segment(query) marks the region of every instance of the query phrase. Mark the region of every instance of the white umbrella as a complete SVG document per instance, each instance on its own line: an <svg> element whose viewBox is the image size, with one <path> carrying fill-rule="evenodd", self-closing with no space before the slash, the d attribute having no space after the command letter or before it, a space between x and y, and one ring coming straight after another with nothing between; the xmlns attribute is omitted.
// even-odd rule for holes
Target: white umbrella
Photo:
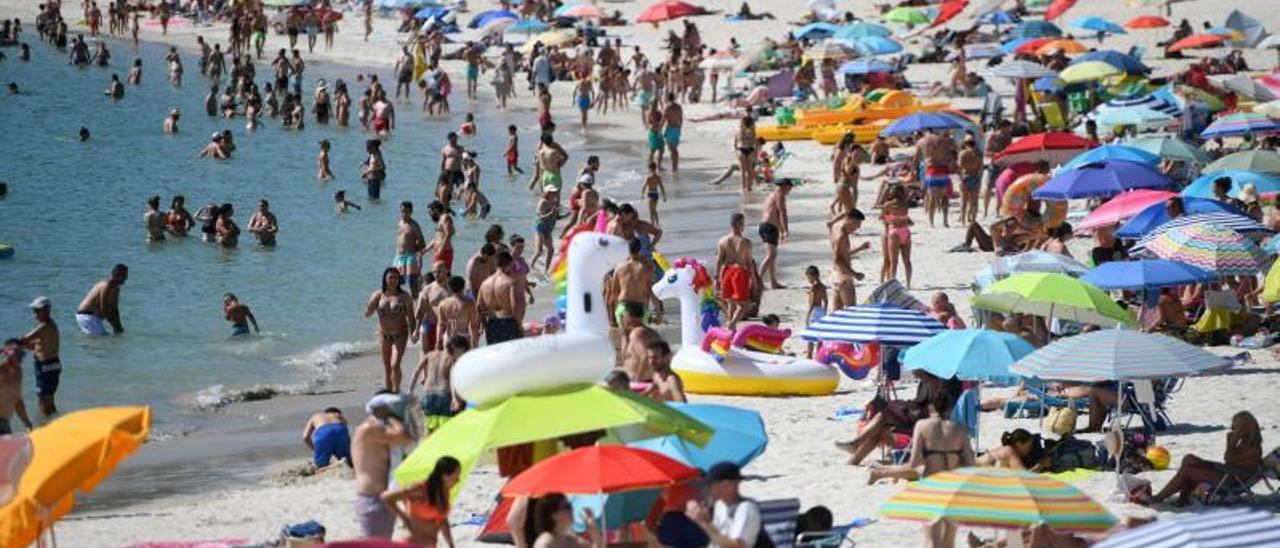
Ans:
<svg viewBox="0 0 1280 548"><path fill-rule="evenodd" d="M1207 77L1214 86L1257 101L1269 101L1279 99L1271 90L1244 74L1232 74L1230 75L1211 75Z"/></svg>

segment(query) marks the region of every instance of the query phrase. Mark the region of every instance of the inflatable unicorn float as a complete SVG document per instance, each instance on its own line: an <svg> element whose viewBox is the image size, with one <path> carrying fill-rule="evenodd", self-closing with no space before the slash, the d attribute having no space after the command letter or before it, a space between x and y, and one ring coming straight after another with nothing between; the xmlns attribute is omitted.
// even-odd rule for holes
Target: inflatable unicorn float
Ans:
<svg viewBox="0 0 1280 548"><path fill-rule="evenodd" d="M777 351L790 333L758 326L745 326L734 333L718 327L718 309L715 301L711 278L702 264L693 259L684 258L675 262L651 289L659 299L677 298L680 302L682 342L672 361L672 367L680 376L687 392L702 394L741 395L826 395L835 391L840 376L834 367L808 359L794 357L761 350Z"/></svg>

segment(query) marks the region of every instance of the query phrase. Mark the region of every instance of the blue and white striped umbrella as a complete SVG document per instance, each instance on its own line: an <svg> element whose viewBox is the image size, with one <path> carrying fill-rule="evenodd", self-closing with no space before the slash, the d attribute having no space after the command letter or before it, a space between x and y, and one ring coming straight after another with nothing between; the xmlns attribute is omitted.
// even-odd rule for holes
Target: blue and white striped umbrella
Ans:
<svg viewBox="0 0 1280 548"><path fill-rule="evenodd" d="M1117 329L1105 329L1061 339L1030 354L1010 366L1010 371L1023 376L1055 381L1087 382L1133 380L1188 376L1225 365L1225 359L1178 339L1159 334Z"/></svg>
<svg viewBox="0 0 1280 548"><path fill-rule="evenodd" d="M1280 519L1268 511L1246 508L1214 510L1197 514L1188 514L1158 521L1138 528L1120 532L1097 544L1095 548L1196 548L1219 547L1280 547Z"/></svg>
<svg viewBox="0 0 1280 548"><path fill-rule="evenodd" d="M1144 250L1146 245L1163 234L1173 229L1202 223L1215 225L1224 228L1229 229L1246 236L1253 234L1269 233L1269 229L1251 217L1227 212L1212 212L1187 215L1172 220L1158 226L1150 232L1143 235L1131 250L1131 254Z"/></svg>
<svg viewBox="0 0 1280 548"><path fill-rule="evenodd" d="M801 333L801 337L810 341L833 341L862 343L871 342L894 346L911 346L945 330L945 326L933 318L919 311L905 309L894 305L880 303L845 308L828 314L812 323Z"/></svg>

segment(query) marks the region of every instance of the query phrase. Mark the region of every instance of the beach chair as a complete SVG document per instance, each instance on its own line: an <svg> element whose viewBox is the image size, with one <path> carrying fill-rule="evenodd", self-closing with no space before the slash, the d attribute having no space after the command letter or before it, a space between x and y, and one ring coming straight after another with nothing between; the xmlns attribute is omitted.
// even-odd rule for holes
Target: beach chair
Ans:
<svg viewBox="0 0 1280 548"><path fill-rule="evenodd" d="M766 534L777 548L794 548L796 541L796 522L800 512L800 501L797 497L788 499L777 499L757 502L761 515L761 522L762 532Z"/></svg>
<svg viewBox="0 0 1280 548"><path fill-rule="evenodd" d="M1004 412L1005 418L1021 417L1026 418L1039 418L1046 414L1049 408L1056 407L1073 407L1079 415L1088 411L1088 398L1066 399L1050 395L1041 387L1026 383L1023 388L1030 397L1034 395L1035 399L1028 398L1020 400L1010 400L1006 402Z"/></svg>
<svg viewBox="0 0 1280 548"><path fill-rule="evenodd" d="M1261 484L1265 489L1264 496L1273 497L1280 491L1277 487L1280 483L1273 484L1272 480L1280 481L1275 463L1280 457L1280 449L1276 449L1265 458L1262 464L1254 470L1235 469L1228 467L1223 478L1206 493L1203 498L1203 503L1211 506L1232 504L1241 502L1253 504L1257 502L1257 486Z"/></svg>
<svg viewBox="0 0 1280 548"><path fill-rule="evenodd" d="M1125 427L1132 423L1134 416L1138 417L1149 432L1166 431L1173 423L1165 409L1170 388L1179 389L1181 385L1180 379L1171 378L1154 381L1135 381L1124 385L1121 392L1120 405L1112 409L1110 418L1113 422L1122 420Z"/></svg>
<svg viewBox="0 0 1280 548"><path fill-rule="evenodd" d="M864 527L876 521L875 519L859 518L854 521L845 525L834 526L828 531L802 533L796 537L795 548L841 548L847 546L851 547L857 545L850 536L854 529Z"/></svg>

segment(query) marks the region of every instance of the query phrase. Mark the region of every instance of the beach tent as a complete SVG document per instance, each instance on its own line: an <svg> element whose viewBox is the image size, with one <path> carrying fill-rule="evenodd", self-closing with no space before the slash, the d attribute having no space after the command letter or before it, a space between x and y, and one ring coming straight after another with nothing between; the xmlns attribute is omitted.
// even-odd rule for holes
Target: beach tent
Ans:
<svg viewBox="0 0 1280 548"><path fill-rule="evenodd" d="M1226 27L1238 32L1242 37L1235 41L1240 45L1251 47L1255 46L1267 37L1267 31L1261 22L1237 10L1233 10L1228 16L1225 23Z"/></svg>

